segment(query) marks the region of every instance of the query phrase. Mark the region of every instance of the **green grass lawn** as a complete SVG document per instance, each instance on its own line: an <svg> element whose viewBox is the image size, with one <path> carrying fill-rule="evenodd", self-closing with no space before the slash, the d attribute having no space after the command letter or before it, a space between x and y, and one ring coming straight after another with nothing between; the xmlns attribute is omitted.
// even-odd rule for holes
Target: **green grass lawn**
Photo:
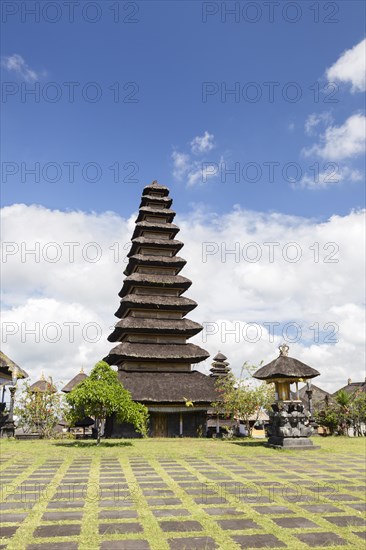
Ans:
<svg viewBox="0 0 366 550"><path fill-rule="evenodd" d="M365 499L365 478L364 467L366 438L318 438L312 439L321 449L310 451L285 451L266 448L263 440L167 439L125 440L106 440L98 448L94 441L29 441L1 440L2 505L1 514L5 537L0 542L9 550L19 550L30 548L48 550L55 541L64 542L66 549L90 550L119 548L111 545L113 541L134 541L136 549L149 547L153 550L176 548L212 548L215 542L217 548L232 550L252 546L242 546L234 539L243 535L272 535L280 542L274 546L299 549L324 547L302 541L295 536L310 533L331 533L343 540L342 544L327 545L328 548L343 548L344 541L354 548L364 548L365 544L362 534L366 529L362 522L362 503ZM196 522L191 532L165 530L162 521ZM79 500L69 502L59 490L70 478L74 489L83 493ZM56 536L52 533L44 537L37 528L47 526L80 530ZM135 514L136 518L101 519L98 514L130 510ZM238 518L255 522L246 529L225 528L225 521ZM285 528L277 523L287 518L310 521L312 526ZM25 509L33 485L39 482L47 483L34 498L31 509ZM122 487L122 500L114 504L116 486ZM27 514L22 521L10 521L9 514ZM330 511L322 513L313 510L318 506L328 506ZM273 506L284 506L276 514L268 513ZM59 518L46 516L51 512L60 512ZM224 508L217 517L209 512ZM344 525L338 525L340 518L349 518ZM103 522L105 533L98 528ZM198 543L192 543L193 537L197 537ZM76 517L66 516L71 511ZM13 526L19 527L12 535ZM329 522L326 517L333 519L336 523ZM184 544L185 537L192 539ZM167 517L157 517L158 512ZM56 502L57 508L50 508Z"/></svg>

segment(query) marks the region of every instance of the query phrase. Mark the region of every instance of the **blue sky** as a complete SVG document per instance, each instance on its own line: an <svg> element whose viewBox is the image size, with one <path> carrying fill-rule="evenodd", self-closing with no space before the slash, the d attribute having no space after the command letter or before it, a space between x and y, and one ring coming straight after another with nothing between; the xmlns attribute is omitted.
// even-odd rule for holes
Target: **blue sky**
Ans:
<svg viewBox="0 0 366 550"><path fill-rule="evenodd" d="M299 2L292 8L284 1L274 8L273 23L266 3L257 2L258 10L246 6L247 2L236 3L241 12L235 16L224 12L236 6L234 2L155 2L119 3L119 22L113 22L115 3L106 1L97 4L98 12L89 7L83 14L84 2L75 7L73 23L65 6L60 2L59 21L52 23L55 11L40 13L39 23L16 2L6 3L20 8L14 15L6 8L2 48L2 83L10 83L2 102L3 127L6 137L2 155L6 164L2 179L3 203L41 204L50 208L95 211L111 210L126 216L136 209L141 187L155 178L171 187L176 206L182 214L197 203L220 214L239 204L244 208L326 219L334 213L343 215L363 205L363 161L358 152L344 159L303 153L320 140L327 127L341 127L350 116L364 112L364 94L351 90L350 81L333 80L330 88L326 72L341 56L364 38L364 2ZM300 184L307 175L311 178L329 162L335 163L327 168L330 174L348 170L340 182L323 187ZM212 148L192 154L190 142L206 133L210 135ZM309 115L324 116L310 136L304 130ZM188 156L180 178L174 166L173 152ZM203 173L195 183L187 186L188 165ZM22 91L37 85L40 91L39 103L30 95L22 99ZM37 163L40 167L40 181L21 172ZM10 69L7 60L16 54L22 58L20 70ZM70 103L67 82L75 82L75 99ZM91 103L84 95L102 92L100 100ZM228 94L221 99L221 92L236 87L240 97ZM70 176L69 162L76 162L74 182ZM224 166L229 170L241 170L239 176L224 174ZM273 83L274 97L270 102L268 81ZM51 102L54 93L60 93L59 101ZM301 94L301 99L291 103L294 94ZM216 173L213 177L202 177L207 171ZM273 182L268 163L273 163ZM121 97L116 101L117 82ZM202 163L211 163L209 168L202 169ZM350 171L357 171L357 176L349 177ZM249 100L259 93L257 102ZM85 165L89 171L82 177Z"/></svg>
<svg viewBox="0 0 366 550"><path fill-rule="evenodd" d="M82 2L2 2L2 144L3 310L2 350L35 378L42 371L66 382L83 366L87 371L112 348L106 339L115 320L125 263L142 188L155 179L170 187L187 265L182 273L194 282L187 295L199 304L189 317L206 327L192 341L208 350L212 358L220 348L238 375L244 360L254 364L273 360L279 345L287 340L294 356L322 372L318 384L334 392L349 379L363 380L364 350L364 246L365 60L364 1L302 2L145 2ZM99 254L97 261L90 261L85 251L90 247ZM246 336L248 326L260 335L259 341ZM97 339L88 338L87 327L97 327ZM258 256L254 261L246 253L249 244ZM67 327L76 322L75 337L71 338ZM75 243L75 258L70 256L69 244ZM210 360L199 366L208 374ZM274 260L270 257L268 245L275 246ZM36 15L26 12L34 7L40 10ZM276 326L272 339L268 325ZM73 20L67 6L74 7Z"/></svg>

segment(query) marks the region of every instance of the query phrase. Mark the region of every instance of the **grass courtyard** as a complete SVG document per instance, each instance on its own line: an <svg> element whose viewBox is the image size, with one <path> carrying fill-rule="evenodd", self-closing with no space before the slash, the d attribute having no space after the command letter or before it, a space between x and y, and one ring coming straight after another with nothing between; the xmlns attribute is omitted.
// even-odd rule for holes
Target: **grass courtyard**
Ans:
<svg viewBox="0 0 366 550"><path fill-rule="evenodd" d="M1 531L0 548L11 550L98 550L180 550L260 548L288 548L293 549L353 547L364 548L366 544L365 497L365 438L339 438L313 439L322 448L312 451L279 451L265 448L260 440L244 440L224 441L211 439L109 440L97 448L94 441L1 441Z"/></svg>

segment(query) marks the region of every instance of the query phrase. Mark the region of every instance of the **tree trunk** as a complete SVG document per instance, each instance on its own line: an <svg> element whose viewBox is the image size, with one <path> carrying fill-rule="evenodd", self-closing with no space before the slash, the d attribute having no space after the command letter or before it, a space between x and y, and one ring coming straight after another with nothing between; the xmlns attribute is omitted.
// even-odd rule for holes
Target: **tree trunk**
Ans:
<svg viewBox="0 0 366 550"><path fill-rule="evenodd" d="M101 435L101 421L98 417L97 422L97 445L101 444L100 443Z"/></svg>

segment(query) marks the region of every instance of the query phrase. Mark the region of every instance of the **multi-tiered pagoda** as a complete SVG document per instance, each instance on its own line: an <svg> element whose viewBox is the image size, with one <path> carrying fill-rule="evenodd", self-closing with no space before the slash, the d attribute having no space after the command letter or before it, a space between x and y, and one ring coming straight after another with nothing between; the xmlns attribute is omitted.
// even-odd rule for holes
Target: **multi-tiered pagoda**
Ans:
<svg viewBox="0 0 366 550"><path fill-rule="evenodd" d="M118 343L105 359L109 364L118 366L120 382L130 391L134 400L144 403L150 411L150 434L157 437L172 436L195 436L205 432L207 411L211 402L217 399L213 379L192 369L192 364L196 364L208 358L210 353L195 344L187 343L188 339L203 330L200 324L184 317L197 306L196 302L181 295L191 286L191 281L179 274L187 261L177 255L184 244L175 238L180 229L172 223L175 216L168 188L154 182L144 188L131 246L128 265L124 273L126 277L119 295L122 299L116 315L120 320L107 340ZM131 427L118 424L111 418L106 427L106 436L132 436Z"/></svg>

